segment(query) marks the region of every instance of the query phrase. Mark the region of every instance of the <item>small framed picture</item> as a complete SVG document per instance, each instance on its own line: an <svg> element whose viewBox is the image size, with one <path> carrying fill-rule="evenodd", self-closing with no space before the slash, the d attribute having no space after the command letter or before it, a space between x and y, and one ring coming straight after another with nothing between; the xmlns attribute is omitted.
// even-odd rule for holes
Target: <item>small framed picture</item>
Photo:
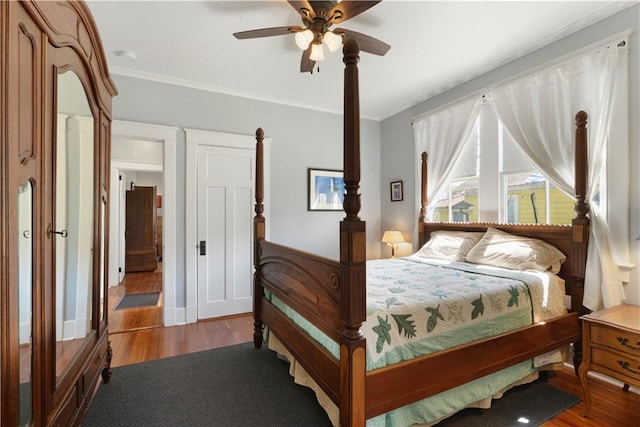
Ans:
<svg viewBox="0 0 640 427"><path fill-rule="evenodd" d="M308 168L308 211L338 211L343 209L344 191L345 193L343 171L339 170Z"/></svg>
<svg viewBox="0 0 640 427"><path fill-rule="evenodd" d="M394 181L390 183L390 199L392 202L401 201L403 200L403 181L401 180L399 181Z"/></svg>

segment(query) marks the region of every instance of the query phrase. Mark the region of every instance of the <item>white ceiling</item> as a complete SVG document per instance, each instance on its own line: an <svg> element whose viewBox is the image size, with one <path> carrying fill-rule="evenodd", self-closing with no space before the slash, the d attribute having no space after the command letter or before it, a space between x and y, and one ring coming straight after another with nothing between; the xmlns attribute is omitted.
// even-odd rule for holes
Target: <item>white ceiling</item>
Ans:
<svg viewBox="0 0 640 427"><path fill-rule="evenodd" d="M299 73L301 51L295 45L293 34L259 39L237 40L231 33L253 29L301 24L300 16L285 0L237 1L104 1L88 0L89 5L99 28L111 73L143 78L257 99L340 113L342 109L342 64L340 52L325 52L326 60L320 63L320 73ZM367 34L391 45L390 51L383 57L362 52L359 66L361 112L364 117L382 119L530 52L637 3L629 1L415 1L386 0L339 26ZM116 55L115 51L129 51L135 53L136 60Z"/></svg>

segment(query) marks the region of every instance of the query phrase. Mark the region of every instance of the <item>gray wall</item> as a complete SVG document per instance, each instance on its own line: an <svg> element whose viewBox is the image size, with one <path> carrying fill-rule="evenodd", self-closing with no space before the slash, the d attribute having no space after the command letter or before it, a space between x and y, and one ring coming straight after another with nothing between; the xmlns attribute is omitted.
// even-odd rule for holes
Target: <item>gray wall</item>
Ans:
<svg viewBox="0 0 640 427"><path fill-rule="evenodd" d="M630 29L634 30L629 42L630 88L630 157L631 183L640 182L640 111L639 102L640 96L639 69L640 47L638 32L640 28L640 6L636 5L600 22L595 24L497 69L452 89L386 119L381 122L381 156L384 160L381 165L382 229L396 228L404 232L407 239L411 236L419 206L419 200L415 200L415 186L413 174L418 161L414 156L414 141L411 120L416 116L516 75L609 37L615 34ZM631 262L638 265L640 261L638 253L638 243L633 239L640 234L640 196L637 185L632 185L630 197L631 213L630 236ZM391 203L388 198L388 182L398 178L403 179L405 187L405 203ZM632 274L632 279L625 289L629 302L640 305L640 282L637 267ZM406 245L400 252L408 253L413 249Z"/></svg>
<svg viewBox="0 0 640 427"><path fill-rule="evenodd" d="M266 219L270 240L335 259L339 259L339 222L344 216L344 212L307 212L307 167L342 169L342 115L288 106L122 76L113 75L119 93L113 104L113 119L180 127L177 137L177 258L178 289L184 289L185 267L185 211L196 206L185 206L185 128L189 128L254 136L257 127L262 127L267 138L271 138L270 147L270 187L269 215ZM367 254L370 259L380 257L380 122L362 119L361 134L362 178L361 182L362 208L360 217L367 222L368 237Z"/></svg>
<svg viewBox="0 0 640 427"><path fill-rule="evenodd" d="M267 137L271 138L271 187L270 214L267 220L271 240L332 258L338 259L338 223L344 214L331 212L307 212L306 167L342 169L342 115L287 106L121 76L113 75L120 94L114 99L113 119L181 127L177 137L177 254L178 288L184 288L184 243L185 209L195 209L185 206L185 135L182 128L191 128L248 135L252 135L258 126L263 127ZM631 182L640 182L640 106L639 64L640 52L638 37L640 14L640 6L637 5L504 66L432 98L382 121L362 120L361 147L363 168L361 188L363 207L360 215L367 223L368 236L367 251L369 258L388 257L388 251L379 242L383 230L394 229L402 231L406 239L410 240L418 213L418 205L415 199L413 131L410 124L413 117L584 47L627 29L635 30L630 39L630 138ZM631 210L631 261L639 265L638 244L633 238L640 235L640 195L635 185L630 196ZM626 291L630 301L640 305L640 278L636 267ZM391 203L389 196L389 182L402 179L404 186L404 201ZM409 243L401 246L399 255L409 254L413 249Z"/></svg>

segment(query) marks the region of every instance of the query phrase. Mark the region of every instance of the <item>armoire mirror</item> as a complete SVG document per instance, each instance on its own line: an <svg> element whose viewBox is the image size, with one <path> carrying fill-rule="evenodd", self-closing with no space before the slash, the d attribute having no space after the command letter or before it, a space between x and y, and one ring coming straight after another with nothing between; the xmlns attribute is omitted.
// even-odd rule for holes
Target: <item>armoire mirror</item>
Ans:
<svg viewBox="0 0 640 427"><path fill-rule="evenodd" d="M55 223L48 232L55 239L56 339L56 377L59 378L82 349L84 340L94 328L92 316L93 310L94 253L94 193L96 179L94 153L94 120L82 82L72 70L58 74L57 118L55 192Z"/></svg>
<svg viewBox="0 0 640 427"><path fill-rule="evenodd" d="M33 354L32 341L33 332L32 325L33 314L32 303L33 281L33 191L31 181L19 187L17 196L18 202L18 266L19 328L18 332L19 340L19 414L20 418L19 425L24 426L30 425L33 418L32 381L32 358Z"/></svg>
<svg viewBox="0 0 640 427"><path fill-rule="evenodd" d="M106 295L105 295L107 271L106 254L106 241L107 225L106 223L107 207L106 191L104 190L105 196L101 197L100 210L100 222L101 226L100 235L100 258L101 266L100 264L99 283L100 294L99 305L99 318L101 323L105 318L105 310L106 304L105 299Z"/></svg>

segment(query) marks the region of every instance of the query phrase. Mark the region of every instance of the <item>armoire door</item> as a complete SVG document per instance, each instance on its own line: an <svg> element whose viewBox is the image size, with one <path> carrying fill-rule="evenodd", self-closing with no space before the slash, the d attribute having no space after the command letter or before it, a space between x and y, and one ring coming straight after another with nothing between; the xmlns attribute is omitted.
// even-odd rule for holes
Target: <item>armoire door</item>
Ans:
<svg viewBox="0 0 640 427"><path fill-rule="evenodd" d="M110 350L108 341L106 283L108 183L106 179L110 148L111 101L117 90L110 79L95 23L86 4L80 1L14 1L0 3L2 77L0 87L3 108L0 118L0 232L0 426L80 425L97 387L101 373L106 381L110 373Z"/></svg>

